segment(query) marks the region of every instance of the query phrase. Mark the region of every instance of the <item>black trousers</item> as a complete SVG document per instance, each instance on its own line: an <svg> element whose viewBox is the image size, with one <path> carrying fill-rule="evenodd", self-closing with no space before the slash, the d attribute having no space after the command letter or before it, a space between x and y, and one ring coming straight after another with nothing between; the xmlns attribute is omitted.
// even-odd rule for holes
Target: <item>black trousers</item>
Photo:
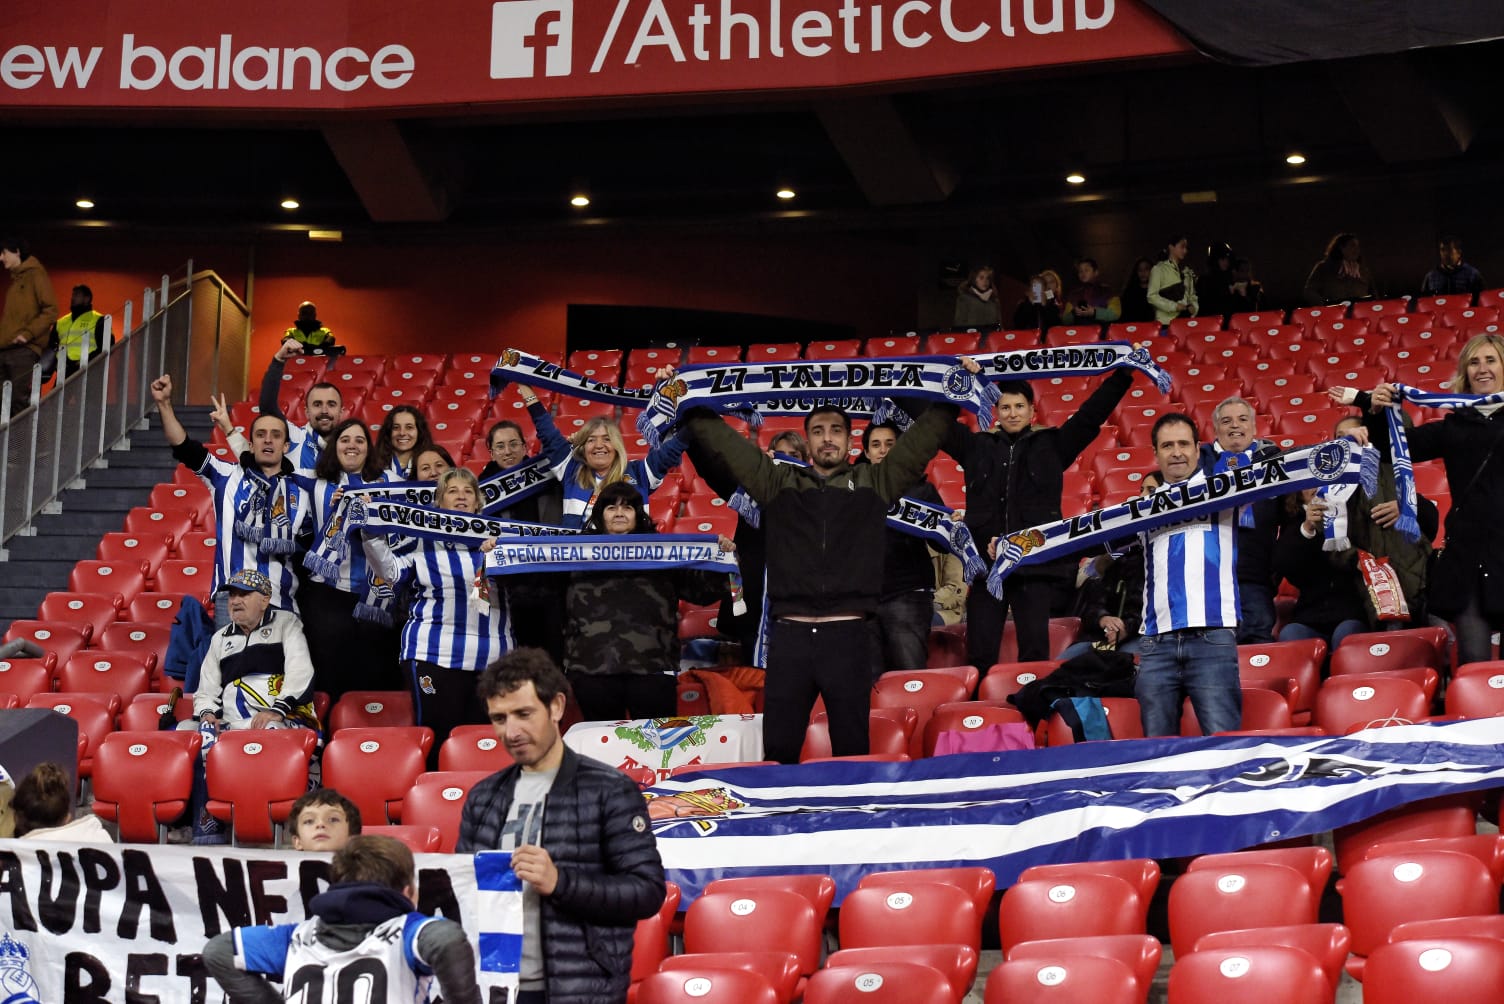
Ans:
<svg viewBox="0 0 1504 1004"><path fill-rule="evenodd" d="M466 724L485 724L488 720L488 710L476 692L479 672L445 668L426 661L414 660L409 663L418 724L429 727L434 732L434 742L428 758L428 770L437 771L439 749L454 727Z"/></svg>
<svg viewBox="0 0 1504 1004"><path fill-rule="evenodd" d="M677 712L677 678L669 674L603 674L569 673L568 677L582 714L587 721L612 721L621 719L662 718L674 717Z"/></svg>
<svg viewBox="0 0 1504 1004"><path fill-rule="evenodd" d="M763 740L765 758L784 763L797 763L816 696L824 699L828 717L833 756L864 755L869 752L868 720L874 667L882 660L875 628L869 619L811 623L776 619L771 625L764 696Z"/></svg>
<svg viewBox="0 0 1504 1004"><path fill-rule="evenodd" d="M399 664L400 633L395 629L355 618L354 611L362 597L305 578L300 585L297 599L314 668L316 688L329 694L333 703L349 690L402 690L407 686Z"/></svg>
<svg viewBox="0 0 1504 1004"><path fill-rule="evenodd" d="M1015 575L1005 580L1004 599L998 600L988 591L984 576L973 582L967 596L967 649L969 661L984 675L997 661L1007 615L1010 608L1015 622L1018 647L1018 661L1037 661L1051 658L1048 630L1052 609L1065 592L1065 583L1053 578L1028 578Z"/></svg>

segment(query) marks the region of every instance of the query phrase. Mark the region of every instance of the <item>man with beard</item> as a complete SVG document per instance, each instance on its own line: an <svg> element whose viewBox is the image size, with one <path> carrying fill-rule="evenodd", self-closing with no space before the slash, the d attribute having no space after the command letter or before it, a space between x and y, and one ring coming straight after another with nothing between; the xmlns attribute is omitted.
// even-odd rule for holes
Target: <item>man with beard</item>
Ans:
<svg viewBox="0 0 1504 1004"><path fill-rule="evenodd" d="M306 425L289 427L289 458L299 473L310 475L323 448L323 438L343 417L342 393L334 384L321 381L310 387L305 398ZM262 415L283 416L278 399L287 357L304 352L301 343L289 337L281 345L271 360L262 381L258 404Z"/></svg>

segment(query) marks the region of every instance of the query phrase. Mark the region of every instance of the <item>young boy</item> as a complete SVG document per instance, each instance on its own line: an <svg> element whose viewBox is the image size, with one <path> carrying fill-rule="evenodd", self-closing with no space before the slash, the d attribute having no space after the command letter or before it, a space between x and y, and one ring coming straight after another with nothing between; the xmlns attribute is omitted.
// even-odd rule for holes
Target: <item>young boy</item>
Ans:
<svg viewBox="0 0 1504 1004"><path fill-rule="evenodd" d="M272 927L240 927L211 938L203 951L204 963L234 1004L281 1004L285 999L315 1004L347 1000L355 984L363 985L366 999L377 1001L427 1001L429 980L435 976L447 1004L481 1004L474 954L461 926L450 920L425 916L414 909L415 867L411 850L394 838L376 835L353 836L332 858L330 888L310 902L311 920ZM273 986L274 979L283 983L281 993Z"/></svg>
<svg viewBox="0 0 1504 1004"><path fill-rule="evenodd" d="M361 815L357 805L334 789L319 788L306 793L294 802L289 817L293 827L292 846L294 850L336 852L342 849L352 837L360 834L362 829Z"/></svg>

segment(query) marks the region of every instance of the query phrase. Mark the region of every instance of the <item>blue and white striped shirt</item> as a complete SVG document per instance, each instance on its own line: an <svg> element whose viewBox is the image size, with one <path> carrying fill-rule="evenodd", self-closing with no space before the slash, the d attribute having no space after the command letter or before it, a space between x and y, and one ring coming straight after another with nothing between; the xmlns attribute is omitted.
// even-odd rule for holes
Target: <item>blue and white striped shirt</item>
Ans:
<svg viewBox="0 0 1504 1004"><path fill-rule="evenodd" d="M316 465L324 444L318 434L311 425L295 426L289 423L289 448L287 456L298 473L311 475Z"/></svg>
<svg viewBox="0 0 1504 1004"><path fill-rule="evenodd" d="M312 498L312 516L315 540L321 540L336 507L332 503L333 494L340 488L368 484L359 475L342 472L339 482L315 480L305 486ZM342 591L364 596L368 586L369 564L363 549L356 547L350 547L346 559L341 565L338 577L332 581L318 574L310 574L311 579ZM389 478L383 477L377 480L384 481Z"/></svg>
<svg viewBox="0 0 1504 1004"><path fill-rule="evenodd" d="M239 539L233 530L256 491L255 480L265 485L270 483L260 472L220 460L206 453L203 462L195 471L209 488L213 496L218 537L212 591L216 593L227 579L243 569L252 568L267 576L273 587L271 605L296 613L297 578L295 572L298 554L263 554L256 542ZM287 517L294 537L301 535L310 516L309 498L294 477L280 475L271 481L286 480Z"/></svg>
<svg viewBox="0 0 1504 1004"><path fill-rule="evenodd" d="M1235 507L1141 534L1145 545L1145 578L1142 635L1151 636L1187 628L1236 627L1239 619L1239 600L1236 570L1237 508Z"/></svg>
<svg viewBox="0 0 1504 1004"><path fill-rule="evenodd" d="M366 554L379 575L408 588L412 601L401 634L401 659L427 661L445 668L480 671L514 646L504 590L492 590L493 603L500 603L482 610L470 601L469 591L484 565L485 555L477 548L420 540L410 552L398 553L384 540L370 536L364 541Z"/></svg>
<svg viewBox="0 0 1504 1004"><path fill-rule="evenodd" d="M552 464L549 472L562 484L562 526L581 529L589 518L597 495L604 480L597 475L591 488L580 484L579 473L584 467L583 463L574 457L572 444L558 429L545 408L540 403L528 407L543 451ZM637 487L642 497L645 511L649 511L649 497L661 483L668 472L679 465L685 447L677 437L671 437L650 452L644 460L634 460L626 464L622 480Z"/></svg>

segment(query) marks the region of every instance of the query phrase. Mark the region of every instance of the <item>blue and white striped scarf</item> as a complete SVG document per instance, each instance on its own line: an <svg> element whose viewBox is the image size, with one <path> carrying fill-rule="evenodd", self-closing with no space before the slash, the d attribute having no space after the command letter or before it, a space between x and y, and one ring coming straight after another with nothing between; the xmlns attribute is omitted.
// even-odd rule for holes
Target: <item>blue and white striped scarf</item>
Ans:
<svg viewBox="0 0 1504 1004"><path fill-rule="evenodd" d="M490 379L490 395L495 398L508 384L515 383L557 391L574 398L597 401L609 405L634 408L645 407L651 394L647 390L631 388L626 389L599 382L519 349L507 348L502 353L492 371Z"/></svg>
<svg viewBox="0 0 1504 1004"><path fill-rule="evenodd" d="M1005 535L987 582L989 591L1001 599L1004 579L1019 566L1037 564L1114 540L1263 499L1315 487L1341 483L1360 483L1370 498L1377 489L1379 458L1376 448L1357 445L1345 438L1281 454L1261 463L1165 485L1152 494L1113 506Z"/></svg>
<svg viewBox="0 0 1504 1004"><path fill-rule="evenodd" d="M827 406L869 414L881 400L895 395L935 402L951 402L968 408L990 427L997 390L987 382L968 372L954 356L915 356L890 359L872 358L691 365L679 370L673 379L658 385L637 422L638 431L655 446L689 408L705 407L720 413L741 414L755 423L756 415L807 415L814 407Z"/></svg>
<svg viewBox="0 0 1504 1004"><path fill-rule="evenodd" d="M483 513L489 515L503 511L546 489L556 482L551 472L552 466L547 456L539 455L512 467L489 475L479 480ZM415 505L432 506L436 497L436 481L421 481L395 480L375 483L347 490L347 494L382 495L399 499Z"/></svg>
<svg viewBox="0 0 1504 1004"><path fill-rule="evenodd" d="M738 567L734 552L721 550L718 537L704 534L580 534L564 540L502 538L486 556L485 573L488 577L541 573L596 571L662 571L685 569L738 574Z"/></svg>
<svg viewBox="0 0 1504 1004"><path fill-rule="evenodd" d="M1040 347L977 355L975 359L981 368L981 376L988 381L1021 380L1098 375L1120 368L1131 368L1144 373L1162 393L1169 393L1172 387L1171 376L1155 362L1147 349L1136 348L1130 342L1103 342L1067 347Z"/></svg>
<svg viewBox="0 0 1504 1004"><path fill-rule="evenodd" d="M1392 466L1394 471L1399 514L1395 527L1406 539L1412 542L1419 539L1420 533L1417 515L1418 496L1401 408L1397 404L1385 409L1390 437ZM1425 391L1405 384L1395 383L1399 398L1424 407L1451 410L1504 403L1504 392L1487 395L1455 394Z"/></svg>

